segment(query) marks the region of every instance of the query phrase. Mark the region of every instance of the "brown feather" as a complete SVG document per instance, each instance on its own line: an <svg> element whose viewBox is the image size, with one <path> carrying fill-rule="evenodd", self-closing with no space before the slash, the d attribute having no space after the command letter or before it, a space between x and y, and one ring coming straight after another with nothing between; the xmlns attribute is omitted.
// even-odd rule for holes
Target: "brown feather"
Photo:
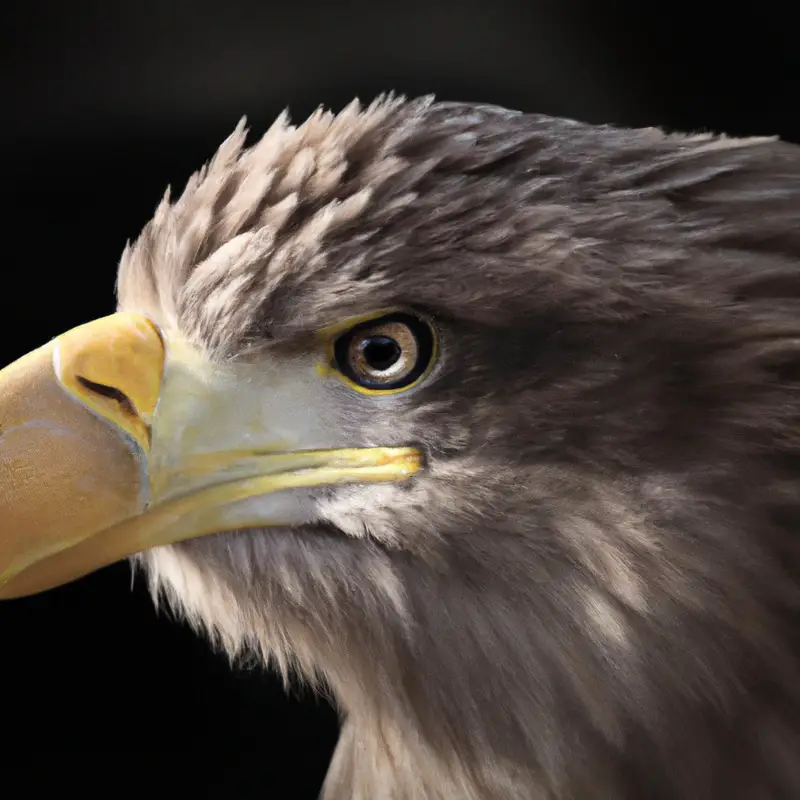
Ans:
<svg viewBox="0 0 800 800"><path fill-rule="evenodd" d="M214 358L257 357L262 348L291 348L322 326L384 306L409 305L432 314L441 330L444 359L433 380L409 397L360 419L364 444L422 444L430 467L407 486L344 487L320 501L326 522L313 529L231 532L152 551L141 557L155 590L234 654L252 651L332 693L347 718L325 789L326 800L441 798L792 800L800 796L800 560L800 149L773 139L734 139L593 126L496 108L389 97L333 115L321 111L296 128L283 117L249 150L241 125L173 204L168 198L120 262L119 304L182 331Z"/></svg>

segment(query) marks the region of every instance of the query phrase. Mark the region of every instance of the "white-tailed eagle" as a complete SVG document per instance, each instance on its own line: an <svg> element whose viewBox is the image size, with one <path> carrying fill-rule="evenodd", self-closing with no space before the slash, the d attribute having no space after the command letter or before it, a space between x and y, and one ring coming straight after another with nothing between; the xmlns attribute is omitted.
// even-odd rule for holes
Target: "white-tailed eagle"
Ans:
<svg viewBox="0 0 800 800"><path fill-rule="evenodd" d="M34 594L130 555L147 571L154 589L233 653L250 649L332 692L345 720L324 792L326 800L781 800L800 798L800 149L773 139L740 139L594 126L491 107L389 97L333 115L321 110L296 128L283 116L249 149L241 125L175 201L166 198L118 267L119 312L66 333L0 371L0 597Z"/></svg>

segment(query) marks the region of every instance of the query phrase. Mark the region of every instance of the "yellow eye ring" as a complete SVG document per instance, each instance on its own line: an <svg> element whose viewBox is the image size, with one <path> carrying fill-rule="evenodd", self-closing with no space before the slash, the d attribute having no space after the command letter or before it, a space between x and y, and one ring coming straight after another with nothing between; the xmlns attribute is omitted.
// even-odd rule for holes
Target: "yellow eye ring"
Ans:
<svg viewBox="0 0 800 800"><path fill-rule="evenodd" d="M331 368L352 388L362 394L379 395L392 394L406 391L417 385L430 374L438 354L438 342L434 328L428 320L417 314L396 310L354 322L350 327L331 339L329 352Z"/></svg>

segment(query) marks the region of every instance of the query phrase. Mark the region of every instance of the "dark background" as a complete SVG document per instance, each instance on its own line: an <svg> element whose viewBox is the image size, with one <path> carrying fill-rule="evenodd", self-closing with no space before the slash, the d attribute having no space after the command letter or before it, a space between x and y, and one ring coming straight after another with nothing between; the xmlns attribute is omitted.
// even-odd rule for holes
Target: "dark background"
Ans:
<svg viewBox="0 0 800 800"><path fill-rule="evenodd" d="M367 101L386 88L413 94L435 92L441 99L481 101L593 121L746 134L777 134L800 143L798 104L800 55L791 13L772 1L746 5L698 0L692 4L561 0L476 2L445 0L399 4L310 2L98 2L11 3L0 10L0 146L3 196L1 270L3 293L0 364L6 363L69 327L113 311L115 269L123 245L147 221L168 182L179 188L246 113L257 134L287 105L299 120L321 103L339 108L356 95ZM335 713L323 702L299 691L287 698L276 678L263 668L235 667L168 614L155 612L140 579L132 583L128 565L118 565L71 585L34 598L0 604L0 771L5 792L17 772L26 790L10 796L35 796L40 789L91 796L98 790L153 797L313 798L319 789L337 734Z"/></svg>

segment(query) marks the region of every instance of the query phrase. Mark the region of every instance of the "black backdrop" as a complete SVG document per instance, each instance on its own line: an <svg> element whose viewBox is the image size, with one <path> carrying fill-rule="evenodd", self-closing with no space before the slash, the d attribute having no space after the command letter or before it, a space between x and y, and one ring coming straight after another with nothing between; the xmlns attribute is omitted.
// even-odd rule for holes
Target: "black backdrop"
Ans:
<svg viewBox="0 0 800 800"><path fill-rule="evenodd" d="M137 234L169 182L178 188L246 113L256 133L287 105L299 119L321 102L339 108L355 95L367 100L389 87L411 94L434 92L444 99L477 100L594 121L747 134L775 133L800 142L797 105L800 56L789 12L768 1L743 7L700 0L690 4L561 0L473 2L469 0L429 0L423 3L239 2L42 2L30 1L0 8L0 140L3 182L1 271L3 292L0 363L6 363L67 328L112 311L115 265L126 239ZM182 624L155 612L140 579L132 582L128 565L116 565L84 580L37 597L0 605L0 790L6 795L16 774L25 782L7 797L36 796L40 789L93 796L96 791L151 796L312 798L319 789L337 734L335 715L325 703L299 691L287 698L276 678L262 668L234 668Z"/></svg>

